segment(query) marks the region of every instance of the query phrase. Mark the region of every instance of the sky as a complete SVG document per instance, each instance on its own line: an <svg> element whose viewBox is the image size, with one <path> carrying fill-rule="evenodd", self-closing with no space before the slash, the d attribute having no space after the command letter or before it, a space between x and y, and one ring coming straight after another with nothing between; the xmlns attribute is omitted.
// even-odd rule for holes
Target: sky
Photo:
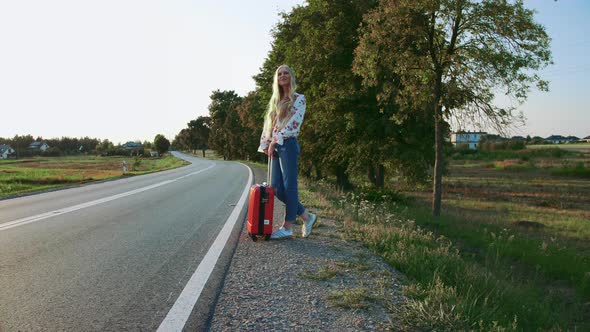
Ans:
<svg viewBox="0 0 590 332"><path fill-rule="evenodd" d="M214 90L232 90L243 96L256 87L252 76L257 74L271 48L271 29L279 20L280 11L287 11L304 0L264 0L250 1L228 0L51 0L0 0L0 137L31 134L35 137L51 138L65 136L106 138L116 143L150 140L161 133L171 140L191 120L208 114L209 97ZM527 125L513 134L545 137L556 134L584 137L590 135L590 114L587 101L590 90L590 0L525 0L525 7L537 9L536 20L545 26L552 39L553 65L541 72L541 76L550 81L550 93L531 91L527 102L520 107L527 119Z"/></svg>

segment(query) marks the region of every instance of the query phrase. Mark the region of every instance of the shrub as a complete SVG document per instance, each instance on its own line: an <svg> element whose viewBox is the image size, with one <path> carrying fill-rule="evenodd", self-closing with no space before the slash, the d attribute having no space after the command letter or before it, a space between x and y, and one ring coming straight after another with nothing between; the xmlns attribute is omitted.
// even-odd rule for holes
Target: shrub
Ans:
<svg viewBox="0 0 590 332"><path fill-rule="evenodd" d="M57 147L51 147L45 151L42 152L41 155L47 157L58 157L63 155L63 152Z"/></svg>

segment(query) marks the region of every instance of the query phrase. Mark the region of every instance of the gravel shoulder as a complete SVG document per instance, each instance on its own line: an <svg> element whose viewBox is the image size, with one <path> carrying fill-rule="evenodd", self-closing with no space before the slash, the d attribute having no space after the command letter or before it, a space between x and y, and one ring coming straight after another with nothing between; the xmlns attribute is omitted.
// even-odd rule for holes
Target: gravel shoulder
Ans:
<svg viewBox="0 0 590 332"><path fill-rule="evenodd" d="M208 327L210 331L376 331L401 330L395 317L405 299L401 294L401 280L403 276L380 258L374 255L359 243L346 240L341 232L342 222L329 218L329 214L320 207L307 204L307 209L319 215L319 222L307 239L301 238L301 225L295 225L293 239L254 242L248 237L245 225L242 229L237 246L225 279ZM284 215L284 205L275 199L274 229L279 228ZM266 170L260 167L251 166L258 184L266 178Z"/></svg>

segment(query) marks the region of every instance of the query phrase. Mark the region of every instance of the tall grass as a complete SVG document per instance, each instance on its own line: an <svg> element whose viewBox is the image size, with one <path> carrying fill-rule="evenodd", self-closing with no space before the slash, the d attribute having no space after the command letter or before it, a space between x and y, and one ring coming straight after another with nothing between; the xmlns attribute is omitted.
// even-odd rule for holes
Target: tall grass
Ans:
<svg viewBox="0 0 590 332"><path fill-rule="evenodd" d="M590 275L579 273L589 266L584 258L546 243L540 243L494 225L484 225L460 221L445 216L436 222L427 216L427 212L397 201L394 195L372 195L380 198L375 202L367 199L371 194L349 194L338 199L331 188L325 188L322 193L335 199L340 208L347 211L351 217L345 219L345 233L348 238L362 241L365 245L409 277L403 291L408 298L402 318L407 327L428 330L479 330L483 331L522 330L590 330L590 323L587 317L590 308L585 304Z"/></svg>
<svg viewBox="0 0 590 332"><path fill-rule="evenodd" d="M509 159L520 159L527 162L531 158L560 158L579 153L572 151L553 147L551 148L525 149L519 150L504 150L486 151L463 149L454 149L448 153L451 159L470 160L480 160L491 161Z"/></svg>
<svg viewBox="0 0 590 332"><path fill-rule="evenodd" d="M590 180L590 167L586 167L583 162L579 162L574 166L567 166L557 169L553 170L552 173L553 175L564 176L576 177L585 178L589 178Z"/></svg>

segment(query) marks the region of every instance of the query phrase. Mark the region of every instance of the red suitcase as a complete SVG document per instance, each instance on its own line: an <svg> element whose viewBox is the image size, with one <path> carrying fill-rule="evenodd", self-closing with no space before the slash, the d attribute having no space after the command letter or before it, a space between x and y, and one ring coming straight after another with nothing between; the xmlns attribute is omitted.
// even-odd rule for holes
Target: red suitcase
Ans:
<svg viewBox="0 0 590 332"><path fill-rule="evenodd" d="M248 234L252 239L253 241L257 241L258 236L264 236L268 241L273 230L273 222L274 202L275 190L270 186L271 163L269 158L268 179L268 183L256 184L251 186L249 200L247 222L247 228Z"/></svg>

